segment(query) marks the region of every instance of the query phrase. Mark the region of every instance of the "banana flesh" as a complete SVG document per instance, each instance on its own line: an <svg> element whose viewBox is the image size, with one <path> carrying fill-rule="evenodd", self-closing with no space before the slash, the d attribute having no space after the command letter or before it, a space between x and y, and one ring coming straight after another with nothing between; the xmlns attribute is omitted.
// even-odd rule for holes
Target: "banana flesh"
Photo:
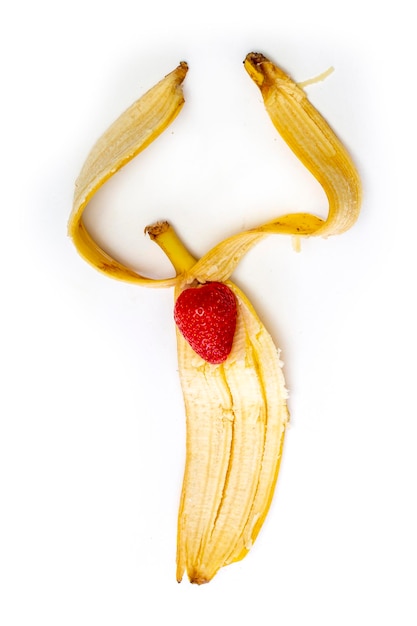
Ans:
<svg viewBox="0 0 417 626"><path fill-rule="evenodd" d="M217 365L209 364L196 354L177 329L179 375L183 391L187 423L186 462L178 521L177 560L177 581L181 580L185 572L193 583L201 584L210 581L220 568L244 557L257 537L269 508L278 474L286 425L288 421L287 396L279 353L248 299L229 279L237 264L250 248L269 234L285 234L295 236L327 236L341 233L350 228L358 217L361 199L360 179L352 160L327 123L309 101L302 88L263 55L251 53L245 58L245 68L262 93L266 109L275 127L296 155L322 185L329 202L328 218L324 220L308 213L287 214L247 231L238 233L222 241L198 260L188 252L171 226L163 221L146 228L148 234L168 256L176 271L176 276L158 280L143 275L108 255L92 238L85 227L82 217L89 200L105 181L154 140L175 118L184 102L181 86L188 68L183 62L126 111L106 132L93 148L77 180L73 208L69 223L69 232L80 254L97 269L112 277L150 287L175 287L175 297L190 285L210 281L223 281L234 291L238 305L237 326L232 351L224 363Z"/></svg>

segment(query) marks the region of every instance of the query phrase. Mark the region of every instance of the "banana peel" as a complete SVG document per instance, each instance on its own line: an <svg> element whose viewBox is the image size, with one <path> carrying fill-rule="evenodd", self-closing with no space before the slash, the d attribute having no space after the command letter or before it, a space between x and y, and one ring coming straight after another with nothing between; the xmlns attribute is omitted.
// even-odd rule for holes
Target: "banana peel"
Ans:
<svg viewBox="0 0 417 626"><path fill-rule="evenodd" d="M225 282L237 299L237 323L232 350L224 363L214 365L203 360L177 330L178 363L187 419L187 444L186 463L179 511L177 551L177 580L181 581L185 570L191 582L200 584L209 582L222 566L242 559L254 543L271 503L280 463L285 430L288 421L287 394L279 353L267 331L246 296L231 280ZM187 276L187 267L195 264L195 259L181 252L181 243L172 227L166 221L147 228L146 232L169 256L179 276ZM182 281L175 287L175 298L189 286Z"/></svg>
<svg viewBox="0 0 417 626"><path fill-rule="evenodd" d="M253 545L269 508L278 474L286 425L288 420L287 397L281 362L272 339L243 293L234 285L228 281L238 300L238 322L233 348L226 362L220 366L198 362L189 345L182 337L178 336L178 359L187 417L187 454L178 525L177 578L180 582L185 570L191 582L208 583L222 566L242 559Z"/></svg>
<svg viewBox="0 0 417 626"><path fill-rule="evenodd" d="M69 222L69 232L79 253L98 270L114 278L150 287L175 287L175 299L184 289L211 281L224 282L234 293L237 303L237 324L231 352L223 364L208 363L195 352L177 328L178 363L187 421L186 462L178 520L177 559L177 580L181 581L185 571L191 583L208 583L223 566L242 559L250 549L260 530L271 503L279 469L286 426L288 421L287 394L279 352L248 299L229 279L239 261L252 247L270 234L283 234L297 237L328 236L342 233L353 225L359 214L361 199L361 185L358 173L347 151L325 120L309 101L301 85L296 83L282 70L260 53L249 53L244 62L245 69L259 88L272 123L296 155L323 187L328 199L329 207L327 220L307 213L294 213L283 215L248 231L240 232L222 241L199 259L195 259L185 247L172 226L166 222L159 222L146 228L148 234L168 256L175 268L175 276L157 280L146 276L114 259L94 241L83 223L83 212L96 191L117 171L151 143L172 122L183 106L184 100L181 86L188 69L184 61L135 103L109 128L92 149L76 182L73 208Z"/></svg>

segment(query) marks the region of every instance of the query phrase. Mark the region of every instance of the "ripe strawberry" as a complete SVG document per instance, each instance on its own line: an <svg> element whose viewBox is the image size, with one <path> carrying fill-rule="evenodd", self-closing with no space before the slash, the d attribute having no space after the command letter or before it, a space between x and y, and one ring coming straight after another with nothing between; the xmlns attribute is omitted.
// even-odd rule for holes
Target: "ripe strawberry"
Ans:
<svg viewBox="0 0 417 626"><path fill-rule="evenodd" d="M194 350L198 354L206 361L213 364L223 363L229 355L232 348L233 340L236 327L237 308L235 295L227 285L217 282L210 282L195 288L189 288L182 291L175 304L174 313L174 318L179 330Z"/></svg>

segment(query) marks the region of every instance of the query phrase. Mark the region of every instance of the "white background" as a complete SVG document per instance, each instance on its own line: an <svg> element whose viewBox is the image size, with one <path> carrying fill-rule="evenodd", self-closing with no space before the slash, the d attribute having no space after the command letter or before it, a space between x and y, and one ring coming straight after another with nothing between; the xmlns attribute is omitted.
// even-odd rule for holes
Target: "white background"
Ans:
<svg viewBox="0 0 417 626"><path fill-rule="evenodd" d="M207 3L76 0L69 2L11 2L1 15L1 106L2 240L0 495L0 621L3 626L26 625L242 624L317 625L417 624L416 405L416 278L415 33L410 4L294 0L288 3L211 0ZM241 562L223 569L209 585L198 587L175 581L176 516L184 459L184 415L177 373L171 290L145 289L113 281L95 271L80 258L65 234L75 179L93 142L123 110L185 58L191 67L185 83L186 106L169 130L103 189L87 216L93 229L120 258L158 277L171 270L158 248L143 236L143 226L162 218L171 220L196 256L228 235L294 209L326 213L324 193L283 144L265 113L260 94L243 69L244 55L253 50L266 53L300 82L334 66L336 71L324 82L307 88L309 96L347 145L361 173L364 187L363 209L357 225L342 237L306 241L297 255L288 238L272 236L247 255L234 275L283 351L292 419L276 494L268 519L251 553Z"/></svg>

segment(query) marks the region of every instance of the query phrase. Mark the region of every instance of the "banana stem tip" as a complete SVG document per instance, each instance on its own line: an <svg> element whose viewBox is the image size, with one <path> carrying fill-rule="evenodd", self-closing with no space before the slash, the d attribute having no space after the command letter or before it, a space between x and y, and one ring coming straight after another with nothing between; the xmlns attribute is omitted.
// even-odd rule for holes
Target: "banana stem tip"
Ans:
<svg viewBox="0 0 417 626"><path fill-rule="evenodd" d="M175 269L178 275L187 271L196 264L196 260L187 249L177 235L174 229L168 221L159 221L146 227L144 232L165 252Z"/></svg>
<svg viewBox="0 0 417 626"><path fill-rule="evenodd" d="M165 233L169 230L170 226L167 221L160 221L153 224L145 227L144 232L146 234L153 240L157 239L157 237Z"/></svg>

